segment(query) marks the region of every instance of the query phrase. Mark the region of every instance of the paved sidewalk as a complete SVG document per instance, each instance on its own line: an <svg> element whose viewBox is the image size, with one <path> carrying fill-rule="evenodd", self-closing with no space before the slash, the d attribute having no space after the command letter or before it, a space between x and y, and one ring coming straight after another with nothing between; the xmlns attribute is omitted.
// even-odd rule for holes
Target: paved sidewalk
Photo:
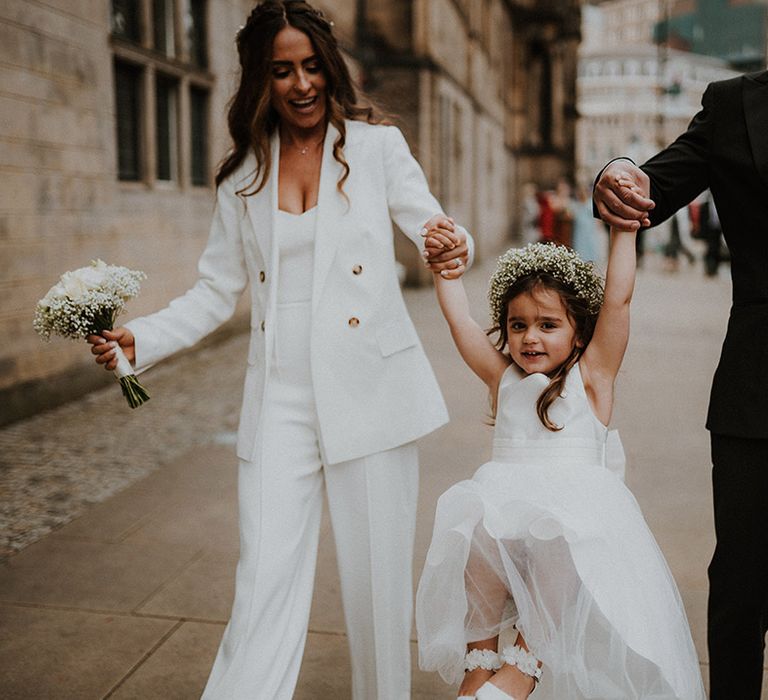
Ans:
<svg viewBox="0 0 768 700"><path fill-rule="evenodd" d="M141 698L145 700L199 697L229 613L237 552L234 434L239 406L247 338L242 335L168 363L144 376L154 399L134 413L125 408L115 385L84 400L0 430L5 564L0 567L0 695L4 698ZM665 276L652 259L639 276L633 311L633 337L619 381L615 425L620 428L629 460L628 481L668 559L684 598L703 665L707 565L713 544L709 482L708 437L703 425L709 387L726 322L731 287L725 277L707 281L698 269ZM483 423L489 406L482 386L461 363L429 289L407 291L407 301L451 409L452 423L423 440L420 503L416 548L417 575L428 544L436 499L445 488L468 475L490 455L490 429ZM296 699L349 698L349 668L330 525L324 517L310 632ZM455 698L455 694L435 676L414 670L414 698ZM484 309L484 289L489 270L488 263L466 275L470 294L479 311Z"/></svg>

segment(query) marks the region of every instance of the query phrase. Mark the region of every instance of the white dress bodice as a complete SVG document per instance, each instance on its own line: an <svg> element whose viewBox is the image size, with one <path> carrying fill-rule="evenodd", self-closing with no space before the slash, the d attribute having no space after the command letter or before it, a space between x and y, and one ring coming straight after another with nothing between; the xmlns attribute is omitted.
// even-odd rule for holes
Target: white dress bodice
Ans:
<svg viewBox="0 0 768 700"><path fill-rule="evenodd" d="M559 464L605 464L605 446L609 431L594 415L586 395L578 364L575 364L566 378L565 389L560 398L553 402L548 412L550 418L561 430L552 432L543 425L536 412L537 399L548 385L550 378L538 372L521 378L515 366L511 364L503 376L498 389L497 413L493 444L493 461L514 463L523 462L528 464L551 463L554 457Z"/></svg>

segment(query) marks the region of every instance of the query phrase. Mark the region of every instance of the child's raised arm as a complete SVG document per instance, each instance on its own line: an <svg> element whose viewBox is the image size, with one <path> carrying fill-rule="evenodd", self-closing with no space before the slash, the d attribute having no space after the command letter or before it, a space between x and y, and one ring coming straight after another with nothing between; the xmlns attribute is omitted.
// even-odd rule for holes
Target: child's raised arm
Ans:
<svg viewBox="0 0 768 700"><path fill-rule="evenodd" d="M491 391L495 392L501 377L509 364L509 360L498 350L493 345L486 333L471 316L468 299L461 278L448 279L436 273L434 279L437 296L441 310L448 323L451 334L459 352L466 363L488 386Z"/></svg>
<svg viewBox="0 0 768 700"><path fill-rule="evenodd" d="M628 341L629 333L629 309L634 288L636 267L635 232L616 230L612 228L610 232L610 248L606 277L604 301L600 311L593 336L583 355L581 364L587 368L590 383L595 391L612 401L613 383L621 365Z"/></svg>

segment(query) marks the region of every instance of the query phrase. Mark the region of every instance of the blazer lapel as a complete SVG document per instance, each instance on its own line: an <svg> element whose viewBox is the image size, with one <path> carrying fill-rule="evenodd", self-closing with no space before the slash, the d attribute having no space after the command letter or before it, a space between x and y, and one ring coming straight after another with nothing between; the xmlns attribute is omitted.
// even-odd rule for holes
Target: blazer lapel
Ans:
<svg viewBox="0 0 768 700"><path fill-rule="evenodd" d="M273 240L277 207L279 164L279 137L276 132L271 138L272 165L270 175L263 190L254 196L246 198L248 215L250 219L255 238L265 264L269 270L273 270L273 257L274 247Z"/></svg>
<svg viewBox="0 0 768 700"><path fill-rule="evenodd" d="M743 81L743 101L746 124L753 155L754 162L764 182L768 185L768 72L763 72L756 76L744 76Z"/></svg>
<svg viewBox="0 0 768 700"><path fill-rule="evenodd" d="M341 234L343 218L347 212L348 204L337 188L337 183L342 174L342 165L333 157L333 145L339 134L338 130L329 122L324 143L319 188L314 257L313 286L313 311L316 310L322 289L337 249Z"/></svg>

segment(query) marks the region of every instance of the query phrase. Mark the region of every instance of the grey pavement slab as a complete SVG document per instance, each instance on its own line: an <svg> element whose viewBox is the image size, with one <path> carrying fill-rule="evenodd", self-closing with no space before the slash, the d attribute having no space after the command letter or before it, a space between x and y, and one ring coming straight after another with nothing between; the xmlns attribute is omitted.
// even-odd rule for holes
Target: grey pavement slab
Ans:
<svg viewBox="0 0 768 700"><path fill-rule="evenodd" d="M0 695L6 700L29 700L34 699L79 700L104 697L128 670L140 663L148 652L161 642L177 623L170 620L152 619L70 610L16 606L0 604Z"/></svg>
<svg viewBox="0 0 768 700"><path fill-rule="evenodd" d="M205 685L209 668L213 663L220 639L224 629L224 624L209 624L194 622L185 622L178 625L170 635L166 637L162 646L131 673L108 697L118 700L144 700L148 698L162 698L166 700L186 700L199 697Z"/></svg>
<svg viewBox="0 0 768 700"><path fill-rule="evenodd" d="M232 508L232 498L236 492L236 461L231 447L212 444L200 446L164 464L162 469L153 471L138 481L120 491L119 496L91 506L81 516L56 531L57 537L105 542L119 542L143 539L148 529L152 531L151 539L169 542L193 543L192 530L199 536L201 530L206 533L209 544L218 548L236 541L236 506ZM221 539L214 538L209 526L220 528Z"/></svg>
<svg viewBox="0 0 768 700"><path fill-rule="evenodd" d="M154 400L122 421L109 438L120 459L112 460L101 438L89 445L93 425L98 427L104 401L115 406L120 398L102 391L84 402L0 431L0 447L13 441L15 453L26 455L13 472L13 493L22 495L42 484L43 498L31 497L31 509L50 506L51 484L65 484L60 512L46 525L38 515L27 517L21 502L10 541L17 550L0 569L0 631L3 648L11 651L0 672L0 695L22 691L28 681L29 694L8 697L153 698L196 697L202 689L231 606L237 550L236 467L232 438L239 405L240 378L233 357L245 352L246 338L239 336L162 366L145 377L155 388ZM713 544L707 432L703 428L710 381L726 325L730 286L726 278L707 280L695 269L668 276L651 266L639 274L633 309L633 334L618 384L614 426L620 428L628 458L627 482L635 494L679 584L705 672L706 570ZM449 405L452 422L420 442L421 470L414 576L416 581L429 542L437 497L450 485L469 476L490 456L489 402L483 386L461 362L429 289L407 290L407 302ZM296 698L349 698L349 664L331 527L324 514L309 636ZM436 675L419 672L414 664L414 698L451 698L455 695ZM472 306L483 313L489 263L465 276ZM140 463L129 469L125 452L137 439L144 442L132 455ZM115 637L101 642L108 620L114 620ZM92 678L79 678L88 663L100 666ZM61 671L50 675L51 660L57 660ZM56 442L66 443L58 464Z"/></svg>
<svg viewBox="0 0 768 700"><path fill-rule="evenodd" d="M191 562L181 570L164 585L153 593L138 609L141 614L162 616L174 618L226 622L229 618L234 592L234 574L238 556L232 554L222 555L210 550Z"/></svg>
<svg viewBox="0 0 768 700"><path fill-rule="evenodd" d="M343 635L309 632L297 688L294 700L342 699L350 697L349 682L348 678L351 672L346 639ZM412 692L411 697L415 700L455 700L455 692L447 686L434 674L429 674L416 671L413 675ZM417 645L411 644L412 667L417 670Z"/></svg>
<svg viewBox="0 0 768 700"><path fill-rule="evenodd" d="M162 543L127 544L69 540L54 535L37 542L7 562L0 571L0 601L72 607L87 610L127 612L135 610L152 594L199 554L199 547L167 547Z"/></svg>

